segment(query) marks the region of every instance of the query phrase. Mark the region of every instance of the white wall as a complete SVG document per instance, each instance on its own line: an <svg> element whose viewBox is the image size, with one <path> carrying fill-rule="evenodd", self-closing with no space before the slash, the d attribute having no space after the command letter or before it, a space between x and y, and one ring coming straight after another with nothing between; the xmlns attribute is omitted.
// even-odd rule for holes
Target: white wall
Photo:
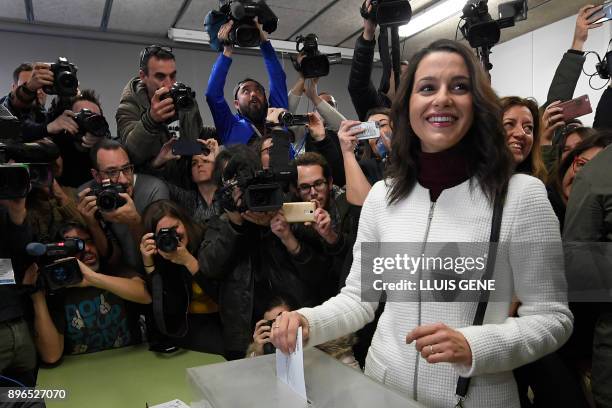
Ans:
<svg viewBox="0 0 612 408"><path fill-rule="evenodd" d="M517 95L523 97L535 97L541 106L546 100L549 87L557 67L564 53L571 47L575 24L576 16L572 16L559 21L494 47L491 57L493 68L491 72L493 87L500 96ZM589 36L584 48L585 51L596 51L603 58L606 52L612 31L612 24L608 23L601 27L590 31ZM591 88L588 83L589 78L583 73L578 82L575 92L574 98L588 93L594 112L581 118L584 123L590 126L593 120L596 107L603 89L598 91ZM595 72L596 56L589 55L584 65L584 70L590 74ZM605 82L598 77L592 79L593 86L597 88L603 86Z"/></svg>

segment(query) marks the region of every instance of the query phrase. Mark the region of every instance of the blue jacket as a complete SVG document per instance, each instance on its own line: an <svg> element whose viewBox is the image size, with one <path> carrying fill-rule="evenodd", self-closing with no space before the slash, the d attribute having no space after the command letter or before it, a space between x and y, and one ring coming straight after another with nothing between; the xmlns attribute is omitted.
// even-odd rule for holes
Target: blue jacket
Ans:
<svg viewBox="0 0 612 408"><path fill-rule="evenodd" d="M224 96L224 88L228 71L232 62L232 59L220 54L212 69L206 93L206 99L212 114L213 118L221 143L227 145L247 143L254 133L251 121L239 114L233 114ZM288 109L288 95L286 83L286 75L277 57L270 41L266 41L261 44L260 48L262 52L269 78L269 106Z"/></svg>

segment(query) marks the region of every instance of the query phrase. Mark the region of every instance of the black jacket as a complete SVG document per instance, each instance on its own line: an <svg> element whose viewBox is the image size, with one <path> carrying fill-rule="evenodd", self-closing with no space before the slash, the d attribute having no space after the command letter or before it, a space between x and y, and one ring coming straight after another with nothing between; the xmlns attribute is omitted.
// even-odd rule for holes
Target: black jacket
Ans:
<svg viewBox="0 0 612 408"><path fill-rule="evenodd" d="M0 323L23 316L23 311L21 303L21 294L19 288L23 280L23 273L27 258L25 254L25 247L32 239L31 231L26 221L20 226L15 225L10 219L7 212L4 208L0 207L0 229L2 233L0 236L0 259L10 259L14 269L16 285L8 285L0 284Z"/></svg>
<svg viewBox="0 0 612 408"><path fill-rule="evenodd" d="M218 303L223 327L223 335L226 350L237 351L245 351L252 340L252 331L255 321L263 315L265 305L272 296L279 294L289 294L297 301L299 306L314 306L317 302L316 288L327 266L323 257L313 249L312 245L296 234L301 244L301 251L295 256L290 255L282 243L269 229L246 222L241 226L232 225L225 217L214 216L209 222L204 240L198 254L200 269L206 278L219 281Z"/></svg>
<svg viewBox="0 0 612 408"><path fill-rule="evenodd" d="M375 40L369 41L365 40L362 35L359 35L355 45L348 85L348 90L353 104L358 116L359 120L365 121L367 112L371 109L377 107L391 107L391 100L383 93L375 88L371 80L371 76L376 42Z"/></svg>
<svg viewBox="0 0 612 408"><path fill-rule="evenodd" d="M328 163L332 176L334 184L341 187L345 185L346 181L342 154L339 140L337 132L326 128L326 137L322 140L318 142L313 140L310 134L307 134L306 145L306 152L316 152L322 155Z"/></svg>

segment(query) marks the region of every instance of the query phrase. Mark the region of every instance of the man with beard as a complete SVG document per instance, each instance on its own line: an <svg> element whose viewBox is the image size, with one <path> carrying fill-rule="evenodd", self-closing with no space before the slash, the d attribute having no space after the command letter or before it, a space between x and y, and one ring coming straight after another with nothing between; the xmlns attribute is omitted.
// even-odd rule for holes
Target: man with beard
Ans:
<svg viewBox="0 0 612 408"><path fill-rule="evenodd" d="M206 99L212 114L220 142L226 145L242 143L249 143L251 139L263 136L265 132L265 121L269 107L288 109L286 75L267 36L258 23L261 40L260 46L269 78L270 90L270 103L268 103L265 90L262 84L251 78L247 78L239 82L234 89L234 106L238 113L234 115L224 97L224 88L227 75L232 62L233 46L227 42L228 35L234 22L230 21L221 27L218 37L226 42L223 53L219 56L211 72L206 93Z"/></svg>
<svg viewBox="0 0 612 408"><path fill-rule="evenodd" d="M84 241L84 250L75 256L83 277L83 282L52 294L39 290L31 295L34 311L35 344L43 362L54 365L64 354L76 354L92 352L134 344L140 341L140 333L137 323L137 316L131 312L130 302L147 304L151 302L151 298L142 279L133 272L107 267L100 261L97 250L86 227L75 223L68 223L60 231L60 240L79 239ZM28 271L31 280L35 279L39 271L35 263Z"/></svg>
<svg viewBox="0 0 612 408"><path fill-rule="evenodd" d="M169 198L169 193L165 183L155 177L143 174L134 174L134 167L125 149L119 142L108 139L103 139L91 149L91 159L94 167L91 172L94 179L79 188L79 211L89 225L100 222L112 241L117 240L121 249L124 263L137 270L141 269L141 260L139 245L143 232L142 220L140 215L146 206L155 201ZM114 188L121 188L124 192L118 193L119 198L117 208L107 211L101 211L97 197L93 194L93 190L107 184Z"/></svg>

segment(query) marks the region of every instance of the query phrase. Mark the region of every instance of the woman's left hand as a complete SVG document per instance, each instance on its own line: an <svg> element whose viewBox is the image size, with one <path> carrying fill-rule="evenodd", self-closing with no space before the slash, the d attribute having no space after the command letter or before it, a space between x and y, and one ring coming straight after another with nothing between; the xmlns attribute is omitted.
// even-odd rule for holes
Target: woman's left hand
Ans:
<svg viewBox="0 0 612 408"><path fill-rule="evenodd" d="M435 323L437 324L423 325L419 326L410 332L406 337L406 341L409 345L414 341L416 341L415 347L429 363L436 363L445 362L462 364L470 367L472 363L472 354L471 349L464 335L458 331L448 327L442 323Z"/></svg>

